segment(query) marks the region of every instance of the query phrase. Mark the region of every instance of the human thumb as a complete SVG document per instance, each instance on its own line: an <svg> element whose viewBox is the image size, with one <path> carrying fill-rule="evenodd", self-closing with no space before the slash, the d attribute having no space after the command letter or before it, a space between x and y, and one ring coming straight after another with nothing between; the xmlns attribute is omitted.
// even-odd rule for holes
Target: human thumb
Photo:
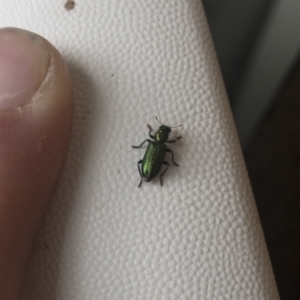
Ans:
<svg viewBox="0 0 300 300"><path fill-rule="evenodd" d="M32 245L44 213L58 180L67 149L71 129L72 111L73 103L70 77L67 67L59 53L48 41L34 33L14 28L0 29L0 299L11 300L20 298Z"/></svg>

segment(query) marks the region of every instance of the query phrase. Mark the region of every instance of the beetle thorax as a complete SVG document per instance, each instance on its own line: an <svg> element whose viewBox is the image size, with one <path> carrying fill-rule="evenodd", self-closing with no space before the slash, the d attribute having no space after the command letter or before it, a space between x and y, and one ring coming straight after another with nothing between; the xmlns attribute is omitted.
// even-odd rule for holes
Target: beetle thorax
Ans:
<svg viewBox="0 0 300 300"><path fill-rule="evenodd" d="M158 142L164 143L168 140L169 134L171 131L170 127L163 125L161 126L160 126L158 131L155 134L155 140Z"/></svg>

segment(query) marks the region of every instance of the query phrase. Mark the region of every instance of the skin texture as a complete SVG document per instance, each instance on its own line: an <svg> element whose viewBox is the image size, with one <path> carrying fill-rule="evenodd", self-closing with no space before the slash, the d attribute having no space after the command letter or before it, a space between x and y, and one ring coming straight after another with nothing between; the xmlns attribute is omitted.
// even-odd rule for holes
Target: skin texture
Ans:
<svg viewBox="0 0 300 300"><path fill-rule="evenodd" d="M18 29L5 28L0 30L0 176L0 299L11 300L20 299L23 285L32 245L45 211L58 181L67 150L71 129L73 106L71 82L67 67L59 53L48 41L33 33Z"/></svg>

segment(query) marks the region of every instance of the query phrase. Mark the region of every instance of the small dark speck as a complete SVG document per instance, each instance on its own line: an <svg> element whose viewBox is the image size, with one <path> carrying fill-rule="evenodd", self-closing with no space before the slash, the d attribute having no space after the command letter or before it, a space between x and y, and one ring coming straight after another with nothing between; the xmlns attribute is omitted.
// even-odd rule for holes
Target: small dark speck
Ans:
<svg viewBox="0 0 300 300"><path fill-rule="evenodd" d="M69 11L73 9L74 9L75 5L75 1L71 0L67 0L67 1L64 6L67 11Z"/></svg>
<svg viewBox="0 0 300 300"><path fill-rule="evenodd" d="M113 76L114 76L114 74L110 75Z"/></svg>
<svg viewBox="0 0 300 300"><path fill-rule="evenodd" d="M49 249L46 243L44 241L44 245L47 250L49 250Z"/></svg>
<svg viewBox="0 0 300 300"><path fill-rule="evenodd" d="M120 170L118 168L118 173L120 173Z"/></svg>

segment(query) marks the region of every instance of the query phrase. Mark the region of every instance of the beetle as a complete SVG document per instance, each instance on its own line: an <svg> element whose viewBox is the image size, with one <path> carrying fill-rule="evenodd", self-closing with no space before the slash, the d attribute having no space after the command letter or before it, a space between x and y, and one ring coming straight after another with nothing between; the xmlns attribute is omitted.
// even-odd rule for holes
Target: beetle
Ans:
<svg viewBox="0 0 300 300"><path fill-rule="evenodd" d="M174 143L182 137L180 136L173 140L168 140L171 128L176 128L181 126L171 127L163 124L155 117L156 119L161 125L155 135L151 134L152 130L151 126L147 124L149 131L149 137L154 140L148 139L144 141L138 146L131 146L134 148L141 148L145 142L149 143L146 151L144 155L143 159L138 161L138 170L140 174L141 178L140 182L138 186L139 187L141 186L143 181L150 182L159 172L163 164L166 166L166 167L160 175L160 182L163 187L163 183L162 176L165 174L169 167L169 163L164 160L166 152L171 153L172 157L172 161L175 166L179 166L174 160L174 156L173 151L166 146L165 143ZM140 164L142 166L140 169Z"/></svg>

